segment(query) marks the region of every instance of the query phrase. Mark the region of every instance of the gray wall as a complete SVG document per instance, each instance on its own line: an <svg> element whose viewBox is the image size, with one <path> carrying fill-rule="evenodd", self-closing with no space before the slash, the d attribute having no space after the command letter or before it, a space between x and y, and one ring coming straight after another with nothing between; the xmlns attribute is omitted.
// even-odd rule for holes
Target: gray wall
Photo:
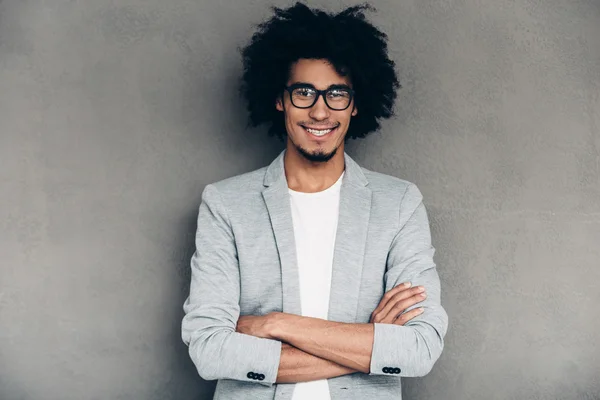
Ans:
<svg viewBox="0 0 600 400"><path fill-rule="evenodd" d="M268 164L283 144L266 136L264 129L245 130L245 109L235 90L241 66L236 48L245 44L255 24L269 15L268 1L112 0L77 1L0 0L0 399L208 399L214 385L199 379L180 339L181 306L187 294L197 207L205 184ZM405 380L405 399L600 399L600 312L600 0L439 0L373 1L380 11L370 18L389 34L391 55L397 62L401 82L396 119L385 123L381 133L351 144L347 151L365 167L414 181L422 190L430 215L445 300L451 323L444 354L429 377ZM350 2L313 1L308 4L339 10Z"/></svg>

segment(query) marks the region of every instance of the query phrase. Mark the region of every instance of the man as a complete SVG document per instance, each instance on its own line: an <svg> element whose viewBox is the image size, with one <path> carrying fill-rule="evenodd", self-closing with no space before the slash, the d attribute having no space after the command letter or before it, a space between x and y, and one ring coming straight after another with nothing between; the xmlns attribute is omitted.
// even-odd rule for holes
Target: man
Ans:
<svg viewBox="0 0 600 400"><path fill-rule="evenodd" d="M400 377L422 376L428 373L440 355L447 328L447 315L440 303L440 284L434 262L428 220L419 189L409 182L361 168L343 150L348 138L359 138L379 128L379 119L391 117L398 84L393 63L387 56L386 36L365 20L363 12L368 6L355 6L333 15L298 4L286 9L274 8L275 15L261 26L243 52L245 66L242 91L247 100L251 124L271 123L269 132L286 140L285 150L267 167L209 185L204 189L199 210L195 252L191 261L192 274L190 294L184 305L182 336L201 377L218 380L214 399L378 399L401 398Z"/></svg>

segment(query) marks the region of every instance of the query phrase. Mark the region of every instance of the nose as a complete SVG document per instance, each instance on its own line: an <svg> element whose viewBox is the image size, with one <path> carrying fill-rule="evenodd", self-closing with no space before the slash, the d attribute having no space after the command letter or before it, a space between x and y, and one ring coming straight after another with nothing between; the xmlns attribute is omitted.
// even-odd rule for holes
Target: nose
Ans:
<svg viewBox="0 0 600 400"><path fill-rule="evenodd" d="M329 118L330 113L329 109L325 103L324 96L319 96L316 103L310 108L309 116L315 120L324 120Z"/></svg>

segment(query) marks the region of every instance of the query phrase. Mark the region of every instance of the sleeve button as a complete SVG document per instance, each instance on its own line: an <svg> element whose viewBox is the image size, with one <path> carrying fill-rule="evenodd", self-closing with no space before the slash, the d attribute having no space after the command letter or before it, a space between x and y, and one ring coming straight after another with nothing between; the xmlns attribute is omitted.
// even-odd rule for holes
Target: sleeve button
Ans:
<svg viewBox="0 0 600 400"><path fill-rule="evenodd" d="M401 372L401 369L396 367L396 368L393 369L393 373L398 374Z"/></svg>
<svg viewBox="0 0 600 400"><path fill-rule="evenodd" d="M248 372L247 375L248 378L250 379L254 379L254 375L256 375L252 372Z"/></svg>
<svg viewBox="0 0 600 400"><path fill-rule="evenodd" d="M390 369L391 368L385 367L382 369L382 372L386 373L390 373L391 372Z"/></svg>
<svg viewBox="0 0 600 400"><path fill-rule="evenodd" d="M258 376L258 380L259 380L261 381L265 379L265 375L263 374L259 374Z"/></svg>

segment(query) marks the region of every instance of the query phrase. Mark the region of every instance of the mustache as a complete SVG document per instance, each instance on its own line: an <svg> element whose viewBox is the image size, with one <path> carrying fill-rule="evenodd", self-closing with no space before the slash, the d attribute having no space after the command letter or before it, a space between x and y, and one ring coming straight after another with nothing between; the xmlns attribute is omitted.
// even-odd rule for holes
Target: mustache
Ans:
<svg viewBox="0 0 600 400"><path fill-rule="evenodd" d="M305 122L303 121L298 123L298 125L305 126L313 127L315 128L319 127L334 128L340 125L338 124L340 123L324 122Z"/></svg>

